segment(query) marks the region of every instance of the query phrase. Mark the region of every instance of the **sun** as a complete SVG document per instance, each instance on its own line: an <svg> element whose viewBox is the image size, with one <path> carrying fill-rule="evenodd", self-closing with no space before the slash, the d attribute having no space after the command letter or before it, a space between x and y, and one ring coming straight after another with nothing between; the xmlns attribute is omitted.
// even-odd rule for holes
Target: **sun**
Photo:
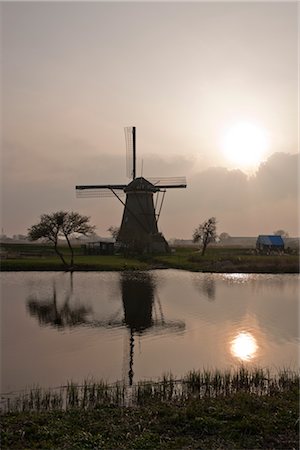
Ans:
<svg viewBox="0 0 300 450"><path fill-rule="evenodd" d="M238 122L226 131L223 137L221 145L226 158L234 165L238 167L249 168L256 166L262 161L269 146L269 140L266 130L250 122Z"/></svg>

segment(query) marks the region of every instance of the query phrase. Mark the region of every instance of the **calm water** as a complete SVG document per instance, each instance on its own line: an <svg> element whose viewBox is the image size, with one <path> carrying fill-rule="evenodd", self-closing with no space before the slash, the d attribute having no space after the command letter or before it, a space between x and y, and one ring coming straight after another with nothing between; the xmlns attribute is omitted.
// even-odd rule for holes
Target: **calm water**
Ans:
<svg viewBox="0 0 300 450"><path fill-rule="evenodd" d="M28 385L59 386L68 380L79 381L88 378L135 381L158 377L165 372L170 372L179 377L191 369L233 367L241 363L279 368L287 367L298 368L298 328L299 320L298 309L299 275L287 275L198 274L175 270L162 270L150 272L128 273L103 272L97 273L37 273L1 273L2 302L2 392L21 389Z"/></svg>

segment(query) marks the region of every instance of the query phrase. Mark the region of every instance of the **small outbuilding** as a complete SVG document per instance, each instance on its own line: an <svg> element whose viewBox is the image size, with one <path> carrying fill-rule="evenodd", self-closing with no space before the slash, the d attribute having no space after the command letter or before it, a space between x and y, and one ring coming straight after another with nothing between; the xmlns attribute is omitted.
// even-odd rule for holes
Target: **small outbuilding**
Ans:
<svg viewBox="0 0 300 450"><path fill-rule="evenodd" d="M95 242L90 242L81 246L84 255L110 255L114 254L114 246L115 246L114 242L102 241L99 241Z"/></svg>
<svg viewBox="0 0 300 450"><path fill-rule="evenodd" d="M259 235L256 242L256 250L260 253L262 253L267 254L276 252L279 253L284 251L284 243L283 238L279 235Z"/></svg>

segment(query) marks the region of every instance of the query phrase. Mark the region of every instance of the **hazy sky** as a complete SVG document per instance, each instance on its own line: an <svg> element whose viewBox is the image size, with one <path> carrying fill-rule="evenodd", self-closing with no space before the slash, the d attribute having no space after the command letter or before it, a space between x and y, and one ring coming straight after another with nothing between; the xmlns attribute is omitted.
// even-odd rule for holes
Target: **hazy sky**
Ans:
<svg viewBox="0 0 300 450"><path fill-rule="evenodd" d="M99 235L106 236L109 225L120 225L123 207L114 199L76 199L75 184L126 183L124 127L136 125L137 132L138 174L143 160L143 176L187 176L188 189L168 192L160 220L160 227L167 238L175 237L190 238L195 227L210 216L217 216L219 232L225 231L233 235L251 235L270 233L279 228L285 229L292 235L298 235L297 189L298 145L298 52L297 48L299 15L297 2L220 2L165 3L120 2L2 2L2 166L2 226L6 234L23 233L44 213L62 209L73 210L89 215ZM240 159L229 160L224 153L224 140L227 132L239 122L254 124L257 130L265 135L268 143L256 165L243 164ZM242 155L250 154L256 145L244 134L238 143Z"/></svg>

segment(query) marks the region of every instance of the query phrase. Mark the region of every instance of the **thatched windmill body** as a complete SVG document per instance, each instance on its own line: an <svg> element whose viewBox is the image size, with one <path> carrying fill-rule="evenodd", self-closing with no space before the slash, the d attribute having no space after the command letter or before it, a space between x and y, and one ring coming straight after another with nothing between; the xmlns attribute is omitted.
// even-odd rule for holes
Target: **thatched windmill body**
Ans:
<svg viewBox="0 0 300 450"><path fill-rule="evenodd" d="M136 127L126 127L125 130L127 153L127 174L132 180L127 184L83 185L76 186L77 197L96 197L115 196L124 206L124 210L121 224L117 240L126 248L135 250L139 252L161 252L168 251L168 245L165 239L158 229L158 223L165 195L167 189L182 188L186 188L186 181L185 177L165 178L152 178L136 177ZM126 195L126 199L124 204L121 194ZM154 203L154 194L156 194L156 199ZM160 192L163 195L159 198Z"/></svg>

